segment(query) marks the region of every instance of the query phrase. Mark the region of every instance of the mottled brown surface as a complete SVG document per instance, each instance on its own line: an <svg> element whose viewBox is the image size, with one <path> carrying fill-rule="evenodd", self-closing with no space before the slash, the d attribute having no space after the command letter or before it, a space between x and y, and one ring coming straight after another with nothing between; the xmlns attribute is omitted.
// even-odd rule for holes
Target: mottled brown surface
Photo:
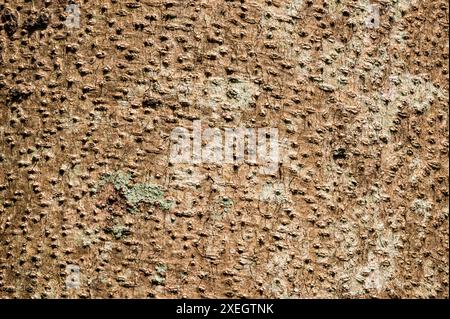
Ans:
<svg viewBox="0 0 450 319"><path fill-rule="evenodd" d="M80 29L65 27L67 0L0 1L0 298L196 297L357 298L448 298L448 22L448 2L436 0L396 1L341 0L237 1L99 1L75 1L81 8ZM254 165L169 164L170 132L179 125L190 129L194 119L201 119L204 127L278 127L283 160L276 175L262 175ZM126 186L135 196L142 185L160 186L166 200L175 204L167 211L158 203L141 203L131 210L128 197L110 182L101 183L103 175L133 176ZM370 28L365 22L368 3L380 6L380 27ZM80 288L66 288L67 266L80 266Z"/></svg>

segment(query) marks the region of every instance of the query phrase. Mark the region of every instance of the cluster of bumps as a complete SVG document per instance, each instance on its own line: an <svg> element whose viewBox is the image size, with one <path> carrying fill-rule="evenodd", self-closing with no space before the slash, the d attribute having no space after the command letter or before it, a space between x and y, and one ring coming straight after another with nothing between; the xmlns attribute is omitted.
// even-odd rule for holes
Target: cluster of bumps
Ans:
<svg viewBox="0 0 450 319"><path fill-rule="evenodd" d="M178 298L182 297L367 298L441 298L449 296L448 149L448 1L439 0L2 0L0 4L0 298ZM168 160L171 130L200 119L205 127L273 127L279 130L282 157L277 173L262 176L254 165L172 164ZM70 4L79 7L79 27L67 24ZM68 269L79 269L78 285L67 285Z"/></svg>

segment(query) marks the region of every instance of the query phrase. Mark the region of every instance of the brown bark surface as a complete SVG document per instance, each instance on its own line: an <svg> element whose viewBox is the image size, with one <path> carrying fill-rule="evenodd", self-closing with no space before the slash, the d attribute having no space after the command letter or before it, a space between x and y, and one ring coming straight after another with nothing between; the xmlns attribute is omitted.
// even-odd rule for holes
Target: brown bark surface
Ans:
<svg viewBox="0 0 450 319"><path fill-rule="evenodd" d="M277 0L205 1L108 0L0 0L0 298L201 298L270 298L449 298L448 147L448 2L439 0ZM170 164L171 131L177 127L192 129L194 120L201 120L202 128L277 128L279 133L280 167L273 174L262 174L257 164ZM80 9L79 27L67 24L71 3Z"/></svg>

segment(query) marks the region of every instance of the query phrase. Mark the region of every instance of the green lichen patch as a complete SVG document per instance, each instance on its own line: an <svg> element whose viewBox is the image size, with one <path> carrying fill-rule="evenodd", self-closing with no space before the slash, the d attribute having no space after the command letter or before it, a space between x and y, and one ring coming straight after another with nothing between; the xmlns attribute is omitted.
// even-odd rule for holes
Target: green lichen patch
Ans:
<svg viewBox="0 0 450 319"><path fill-rule="evenodd" d="M115 239L119 240L127 236L131 235L131 230L129 227L122 225L116 225L112 227L105 227L104 229L105 233L113 235Z"/></svg>
<svg viewBox="0 0 450 319"><path fill-rule="evenodd" d="M135 211L141 203L146 203L152 205L158 206L164 210L170 210L173 204L173 202L164 199L164 193L160 187L158 186L146 183L141 183L133 184L131 175L122 171L118 171L110 174L104 175L99 184L100 188L109 182L114 186L115 190L121 193L125 197L127 204L130 208L131 211Z"/></svg>
<svg viewBox="0 0 450 319"><path fill-rule="evenodd" d="M164 194L162 190L157 186L152 185L148 184L137 184L132 187L124 190L124 195L127 200L128 204L133 207L136 207L139 203L143 202L151 204L156 204L160 207L165 210L169 210L172 206L172 202L164 200Z"/></svg>
<svg viewBox="0 0 450 319"><path fill-rule="evenodd" d="M157 285L164 285L166 280L166 276L167 266L164 264L157 264L159 265L155 266L156 273L152 278L151 280L152 284Z"/></svg>
<svg viewBox="0 0 450 319"><path fill-rule="evenodd" d="M131 233L130 229L128 227L119 225L117 225L112 228L112 233L116 239L121 239L122 237L130 235Z"/></svg>
<svg viewBox="0 0 450 319"><path fill-rule="evenodd" d="M155 266L155 271L156 269L157 273L161 274L165 274L165 273L167 270L167 265L163 264L157 264L159 265Z"/></svg>
<svg viewBox="0 0 450 319"><path fill-rule="evenodd" d="M131 175L127 173L120 171L113 173L102 176L99 186L101 187L108 183L111 183L117 191L122 191L128 189L131 183L132 179Z"/></svg>
<svg viewBox="0 0 450 319"><path fill-rule="evenodd" d="M220 197L219 201L220 205L224 208L224 211L225 213L229 211L229 210L234 204L232 200L230 198L226 197Z"/></svg>

